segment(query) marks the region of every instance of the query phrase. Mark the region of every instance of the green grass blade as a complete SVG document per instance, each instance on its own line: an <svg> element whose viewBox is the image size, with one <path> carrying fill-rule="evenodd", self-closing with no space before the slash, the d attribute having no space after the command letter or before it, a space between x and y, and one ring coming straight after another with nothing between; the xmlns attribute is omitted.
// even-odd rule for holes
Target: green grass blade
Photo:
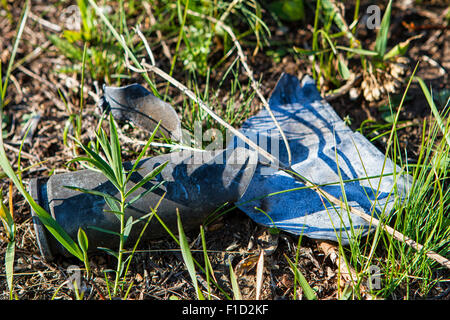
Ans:
<svg viewBox="0 0 450 320"><path fill-rule="evenodd" d="M128 238L132 228L133 222L133 218L131 215L127 220L123 233L123 238L124 244L125 244Z"/></svg>
<svg viewBox="0 0 450 320"><path fill-rule="evenodd" d="M388 35L390 24L391 13L392 5L392 0L390 0L387 6L377 35L374 50L378 53L379 57L383 57L386 51L388 39Z"/></svg>
<svg viewBox="0 0 450 320"><path fill-rule="evenodd" d="M161 121L159 121L152 134L148 140L146 144L143 148L137 159L135 161L132 168L128 174L126 179L126 183L128 182L131 177L132 173L135 172L137 166L145 154L149 147L151 143L154 139L155 135L160 127Z"/></svg>
<svg viewBox="0 0 450 320"><path fill-rule="evenodd" d="M234 300L242 300L242 296L237 280L237 278L234 272L231 261L229 258L229 266L230 276L230 280L232 287Z"/></svg>
<svg viewBox="0 0 450 320"><path fill-rule="evenodd" d="M21 193L32 208L42 223L48 230L69 252L82 261L83 261L83 256L81 251L77 244L74 241L50 215L42 207L38 205L24 187L19 174L14 171L5 152L3 138L0 133L0 165L4 172L11 180L14 184L19 192ZM26 4L17 35L10 60L4 83L0 84L0 112L3 113L3 105L7 87L8 81L15 56L22 33L25 26L29 11L29 0ZM0 114L0 128L2 123L2 114Z"/></svg>
<svg viewBox="0 0 450 320"><path fill-rule="evenodd" d="M30 5L29 1L27 1L21 18L19 27L12 51L8 66L6 72L4 83L2 83L1 74L0 72L0 87L1 91L0 98L0 109L3 109L3 104L5 100L6 92L10 75L12 71L14 63L15 57L22 34L25 27L28 16L30 9Z"/></svg>
<svg viewBox="0 0 450 320"><path fill-rule="evenodd" d="M204 300L204 297L198 285L194 261L183 229L181 219L179 213L177 209L177 220L179 237L179 241L183 259L192 281L194 287L197 294L197 298L200 300Z"/></svg>
<svg viewBox="0 0 450 320"><path fill-rule="evenodd" d="M329 0L323 0L321 1L323 10L325 15L333 18L333 21L338 28L348 37L351 42L357 42L356 38L354 36L348 26L344 18L340 13L335 3L335 1Z"/></svg>
<svg viewBox="0 0 450 320"><path fill-rule="evenodd" d="M180 245L179 239L177 238L155 211L153 211L154 215L157 219L159 223L160 223L170 236L177 244L178 245ZM221 292L226 298L230 300L231 299L225 290L224 290L219 286L217 282L213 281L213 283ZM201 265L194 259L195 264L200 268L202 272L206 272L205 271Z"/></svg>
<svg viewBox="0 0 450 320"><path fill-rule="evenodd" d="M110 133L110 137L111 153L112 161L111 165L115 174L116 180L121 188L122 189L124 185L124 173L122 161L120 141L119 140L117 128L111 112L109 116Z"/></svg>
<svg viewBox="0 0 450 320"><path fill-rule="evenodd" d="M89 189L79 187L71 186L63 186L66 188L77 191L93 195L98 196L112 200L116 201L116 202L120 203L120 200L111 195L108 194L103 192Z"/></svg>
<svg viewBox="0 0 450 320"><path fill-rule="evenodd" d="M210 276L214 277L214 272L209 258L207 252L206 242L204 229L203 226L200 226L201 239L202 243L202 248L203 250L206 275L206 280L208 288L208 300L209 298L210 300L211 296Z"/></svg>
<svg viewBox="0 0 450 320"><path fill-rule="evenodd" d="M1 187L0 189L0 220L2 223L6 232L7 236L8 237L10 241L14 241L16 232L15 227L14 219L10 211L5 205L3 202L3 195Z"/></svg>
<svg viewBox="0 0 450 320"><path fill-rule="evenodd" d="M448 145L450 146L450 138L448 132L446 132L444 123L443 122L438 110L430 93L427 87L422 79L418 77L414 77L414 79L418 81L427 101L436 120L440 129L446 140Z"/></svg>
<svg viewBox="0 0 450 320"><path fill-rule="evenodd" d="M108 248L102 247L97 247L97 249L98 249L105 252L106 253L116 258L117 259L119 258L119 254L115 251L112 250Z"/></svg>
<svg viewBox="0 0 450 320"><path fill-rule="evenodd" d="M32 208L42 223L53 236L73 255L83 261L83 256L81 250L75 242L56 221L52 216L48 213L38 204L34 200L26 190L21 181L11 166L5 152L3 145L3 139L0 134L0 165L5 173L13 182L18 191L21 193Z"/></svg>
<svg viewBox="0 0 450 320"><path fill-rule="evenodd" d="M5 255L5 270L7 281L8 288L10 293L10 299L12 299L13 295L13 280L14 270L13 265L14 267L15 247L15 241L10 241L12 242L8 242Z"/></svg>
<svg viewBox="0 0 450 320"><path fill-rule="evenodd" d="M101 19L110 31L115 38L120 44L124 50L133 62L138 68L142 69L142 67L135 55L127 45L124 39L119 34L115 29L108 19L104 14L102 9L98 7L94 0L87 0L94 9L96 13ZM151 88L154 95L160 97L155 85L149 77L147 73L142 73L142 75Z"/></svg>
<svg viewBox="0 0 450 320"><path fill-rule="evenodd" d="M152 186L152 187L145 191L141 193L126 203L125 208L133 204L133 203L137 201L148 194L149 193L157 189L164 184L165 181L162 181L157 184Z"/></svg>
<svg viewBox="0 0 450 320"><path fill-rule="evenodd" d="M82 228L79 228L78 233L78 242L81 249L84 253L87 253L88 249L88 239L86 234Z"/></svg>

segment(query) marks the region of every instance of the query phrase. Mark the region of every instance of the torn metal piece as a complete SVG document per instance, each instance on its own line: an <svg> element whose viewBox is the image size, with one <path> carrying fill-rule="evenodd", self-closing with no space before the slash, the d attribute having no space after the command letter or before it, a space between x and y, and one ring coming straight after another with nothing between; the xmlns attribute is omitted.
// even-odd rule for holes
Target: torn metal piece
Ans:
<svg viewBox="0 0 450 320"><path fill-rule="evenodd" d="M408 188L408 177L400 175L401 170L388 159L371 143L363 135L352 131L320 95L312 78L306 75L301 84L296 77L284 73L280 79L269 100L270 107L286 135L292 152L292 169L301 174L316 185L322 185L323 190L340 199L346 198L349 206L359 209L376 217L382 212L387 215L392 209L395 201L401 199ZM249 187L237 206L251 217L255 222L271 227L275 227L288 232L313 238L337 241L339 238L345 245L356 235L366 235L370 224L361 218L350 213L347 208L334 205L314 191L284 172L259 164ZM243 124L241 131L260 146L282 161L286 161L287 155L279 133L266 110L262 110ZM230 147L242 146L243 142L236 139ZM397 175L392 175L395 168ZM292 189L296 191L286 191Z"/></svg>
<svg viewBox="0 0 450 320"><path fill-rule="evenodd" d="M104 87L104 95L101 99L100 106L104 111L110 111L115 119L121 121L129 121L150 132L154 130L160 120L161 121L160 128L165 136L175 141L181 140L181 123L177 114L170 104L163 101L155 96L145 88L137 83L122 87Z"/></svg>
<svg viewBox="0 0 450 320"><path fill-rule="evenodd" d="M146 194L126 208L126 221L131 215L134 221L140 220L131 230L128 240L134 243L148 218L148 214L152 212L150 208L155 208L161 197L165 195L157 210L158 215L170 229L176 233L177 227L177 210L179 211L185 231L197 228L214 210L226 203L234 203L241 197L252 178L256 167L257 153L237 148L232 151L224 150L205 152L183 152L172 153L142 160L137 171L132 176L126 188L131 188L156 167L167 161L167 165L157 177L130 195L130 200L139 195L160 182L165 181L160 187ZM105 247L110 248L118 243L116 235L99 231L100 229L116 232L120 232L120 224L103 197L72 190L64 187L70 186L104 192L119 198L117 188L101 173L90 170L81 170L74 172L54 175L47 179L34 179L30 186L30 193L38 204L42 206L61 226L73 239L77 238L78 229L83 228L89 238L89 248ZM58 254L69 256L71 255L50 235L32 211L39 247L43 256L49 260ZM166 236L167 232L155 217L150 223L142 239L147 240ZM125 169L131 169L132 163L127 163Z"/></svg>

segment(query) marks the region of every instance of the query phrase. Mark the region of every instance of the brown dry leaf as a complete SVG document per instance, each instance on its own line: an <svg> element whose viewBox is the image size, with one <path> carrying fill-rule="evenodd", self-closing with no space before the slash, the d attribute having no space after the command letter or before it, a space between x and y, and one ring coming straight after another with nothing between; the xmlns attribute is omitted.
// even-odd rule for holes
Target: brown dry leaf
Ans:
<svg viewBox="0 0 450 320"><path fill-rule="evenodd" d="M255 265L256 266L259 259L259 255L252 255L242 260L236 265L235 269L235 273L238 275L246 274L247 273L254 269Z"/></svg>
<svg viewBox="0 0 450 320"><path fill-rule="evenodd" d="M220 221L218 222L208 226L207 229L208 232L211 232L216 231L220 229L224 226L224 223Z"/></svg>

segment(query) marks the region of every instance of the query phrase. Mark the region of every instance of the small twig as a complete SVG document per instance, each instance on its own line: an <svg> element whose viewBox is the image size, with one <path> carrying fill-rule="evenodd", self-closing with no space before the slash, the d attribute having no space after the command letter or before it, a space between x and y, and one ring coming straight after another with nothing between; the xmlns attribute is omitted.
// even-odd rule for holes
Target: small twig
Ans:
<svg viewBox="0 0 450 320"><path fill-rule="evenodd" d="M29 13L29 17L33 20L50 30L58 33L62 32L62 28L59 26L46 20L41 18L30 11Z"/></svg>
<svg viewBox="0 0 450 320"><path fill-rule="evenodd" d="M172 56L170 52L169 48L167 44L163 39L162 33L157 27L156 31L156 35L162 46L162 50L164 55L170 60L168 61L172 61ZM146 10L150 20L150 23L152 26L157 24L156 20L151 9L151 7L147 2L143 2L142 4Z"/></svg>
<svg viewBox="0 0 450 320"><path fill-rule="evenodd" d="M25 74L32 78L37 80L41 82L50 88L56 91L57 89L57 88L54 84L50 82L46 79L38 75L30 70L26 68L22 65L18 65L17 68L18 69Z"/></svg>
<svg viewBox="0 0 450 320"><path fill-rule="evenodd" d="M33 60L38 57L42 52L44 50L48 48L51 43L50 39L43 44L42 45L35 48L32 52L28 54L23 58L17 61L13 66L11 70L13 71L14 70L19 66L29 62Z"/></svg>
<svg viewBox="0 0 450 320"><path fill-rule="evenodd" d="M25 158L29 160L34 160L39 161L41 160L37 157L22 150L21 153L21 157ZM10 145L5 142L4 144L3 144L5 148L18 153L21 151L19 149L14 147Z"/></svg>
<svg viewBox="0 0 450 320"><path fill-rule="evenodd" d="M155 59L147 41L143 41L147 52L148 52L150 60L152 65L156 65ZM135 31L141 39L145 39L145 37L140 30L139 26L136 26L134 30L136 30Z"/></svg>
<svg viewBox="0 0 450 320"><path fill-rule="evenodd" d="M205 152L205 150L182 145L174 144L170 144L154 142L151 142L150 145L151 146L174 149L187 150L198 152ZM133 139L130 138L123 133L122 129L118 127L117 129L119 136L125 143L129 143L134 145L138 145L145 146L147 143L147 141L144 141L133 138Z"/></svg>
<svg viewBox="0 0 450 320"><path fill-rule="evenodd" d="M23 92L19 82L18 81L16 77L12 74L10 74L10 79L15 87L17 92L19 96L15 98L18 99L15 101L23 101Z"/></svg>

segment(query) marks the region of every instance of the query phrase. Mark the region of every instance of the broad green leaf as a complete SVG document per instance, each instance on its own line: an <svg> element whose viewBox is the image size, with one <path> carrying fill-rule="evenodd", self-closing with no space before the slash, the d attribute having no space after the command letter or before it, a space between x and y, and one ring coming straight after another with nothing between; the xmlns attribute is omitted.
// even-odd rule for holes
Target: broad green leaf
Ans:
<svg viewBox="0 0 450 320"><path fill-rule="evenodd" d="M97 247L97 249L98 249L105 252L106 253L116 258L117 260L119 257L119 256L118 252L116 252L108 248L102 247Z"/></svg>
<svg viewBox="0 0 450 320"><path fill-rule="evenodd" d="M112 211L119 212L121 212L119 205L120 202L117 201L117 199L112 199L108 197L106 197L105 200L108 205Z"/></svg>
<svg viewBox="0 0 450 320"><path fill-rule="evenodd" d="M386 51L387 44L388 40L388 35L390 24L391 12L392 4L392 0L390 0L388 4L381 23L380 28L377 34L375 45L375 51L378 53L379 57L383 57Z"/></svg>
<svg viewBox="0 0 450 320"><path fill-rule="evenodd" d="M409 47L409 45L411 41L421 37L421 35L416 35L398 44L392 48L389 52L385 54L383 58L384 60L388 60L393 58L397 56L401 56L405 55Z"/></svg>
<svg viewBox="0 0 450 320"><path fill-rule="evenodd" d="M86 254L88 250L88 239L86 234L82 228L79 228L78 231L78 243L82 251Z"/></svg>

